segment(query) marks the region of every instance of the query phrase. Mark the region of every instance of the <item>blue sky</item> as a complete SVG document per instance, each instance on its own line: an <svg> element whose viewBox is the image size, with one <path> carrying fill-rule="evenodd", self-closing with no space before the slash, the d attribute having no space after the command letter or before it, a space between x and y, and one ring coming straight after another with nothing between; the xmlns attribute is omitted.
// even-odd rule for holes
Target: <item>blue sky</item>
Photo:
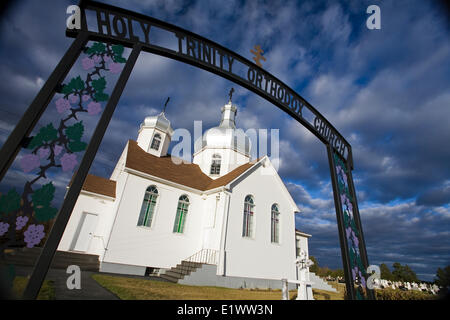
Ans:
<svg viewBox="0 0 450 320"><path fill-rule="evenodd" d="M450 23L440 2L404 1L188 1L110 0L106 2L160 19L192 31L216 42L250 59L253 46L260 43L266 58L263 67L295 90L324 115L352 145L355 165L353 172L370 264L401 262L413 268L422 280L432 280L437 269L450 264L450 129ZM325 146L294 120L272 105L247 90L207 72L179 62L149 54L142 54L138 60L90 172L108 178L127 140L136 138L138 126L146 116L159 113L167 97L172 97L166 113L174 128L185 128L192 131L194 120L202 120L204 129L216 125L220 118L220 108L226 101L230 86L235 88L234 100L239 106L237 125L244 129L255 128L280 129L280 174L301 210L296 219L297 228L314 236L310 240L310 254L316 256L322 266L341 267L339 243ZM65 36L66 7L76 2L66 1L40 1L22 0L11 6L0 21L0 71L3 79L0 83L0 145L2 144L73 40ZM367 30L365 23L367 18L366 9L372 3L381 7L381 30ZM0 188L19 187L27 176L20 172L15 164ZM70 176L54 176L61 197ZM54 113L48 111L38 126L53 118ZM93 131L94 120L86 120L88 133ZM71 74L79 72L78 63Z"/></svg>

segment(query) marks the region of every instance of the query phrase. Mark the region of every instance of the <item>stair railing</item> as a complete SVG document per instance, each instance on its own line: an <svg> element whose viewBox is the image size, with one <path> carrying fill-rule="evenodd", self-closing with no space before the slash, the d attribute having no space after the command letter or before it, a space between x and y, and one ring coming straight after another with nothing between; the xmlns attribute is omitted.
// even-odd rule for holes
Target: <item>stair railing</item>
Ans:
<svg viewBox="0 0 450 320"><path fill-rule="evenodd" d="M203 249L185 259L183 259L181 264L175 268L183 275L188 275L193 271L197 269L197 266L189 263L194 263L214 265L218 265L219 255L219 251L211 249Z"/></svg>
<svg viewBox="0 0 450 320"><path fill-rule="evenodd" d="M196 253L186 259L182 260L184 261L197 263L201 263L213 265L217 265L218 264L219 252L218 250L208 249L202 249Z"/></svg>

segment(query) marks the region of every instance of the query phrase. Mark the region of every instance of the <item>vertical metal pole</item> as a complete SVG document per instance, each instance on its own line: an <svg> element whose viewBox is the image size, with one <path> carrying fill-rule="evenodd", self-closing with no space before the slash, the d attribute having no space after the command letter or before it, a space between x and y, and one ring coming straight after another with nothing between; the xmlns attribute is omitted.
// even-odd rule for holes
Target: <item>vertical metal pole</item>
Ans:
<svg viewBox="0 0 450 320"><path fill-rule="evenodd" d="M359 236L360 246L359 246L362 262L367 271L369 264L368 259L365 242L363 232L359 211L357 201L356 194L353 181L352 172L350 168L349 164L347 164L348 178L348 182L350 190L353 196L354 202L353 214L355 222L359 230L360 238ZM366 288L369 299L374 300L376 299L373 289Z"/></svg>
<svg viewBox="0 0 450 320"><path fill-rule="evenodd" d="M135 44L129 57L109 99L107 104L98 123L81 162L78 170L68 191L58 215L43 249L37 261L32 274L23 295L23 299L36 299L42 284L45 278L64 231L69 219L82 187L110 121L136 61L141 51L141 44Z"/></svg>
<svg viewBox="0 0 450 320"><path fill-rule="evenodd" d="M4 144L0 151L0 181L1 181L11 165L20 149L25 138L29 136L38 121L53 97L56 88L64 79L77 59L88 40L88 34L81 30L76 38L48 79L22 117Z"/></svg>
<svg viewBox="0 0 450 320"><path fill-rule="evenodd" d="M345 234L345 229L344 225L342 208L340 200L338 185L336 175L335 163L334 162L332 145L326 144L329 162L330 172L333 190L335 208L336 212L337 223L339 234L340 243L344 274L345 277L347 296L349 299L354 300L355 298L353 280L350 266L350 262L348 252L348 247L347 240Z"/></svg>

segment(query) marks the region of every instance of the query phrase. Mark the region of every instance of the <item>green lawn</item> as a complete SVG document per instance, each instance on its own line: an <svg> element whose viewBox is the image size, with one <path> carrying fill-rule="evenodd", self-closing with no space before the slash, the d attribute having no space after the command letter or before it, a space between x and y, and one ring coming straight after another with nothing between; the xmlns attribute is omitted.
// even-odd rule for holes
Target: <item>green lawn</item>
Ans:
<svg viewBox="0 0 450 320"><path fill-rule="evenodd" d="M37 299L40 300L54 300L55 298L55 293L54 289L53 282L49 280L45 280L42 286ZM14 279L12 291L14 299L21 299L23 293L28 282L28 279L25 277L20 277L18 276Z"/></svg>
<svg viewBox="0 0 450 320"><path fill-rule="evenodd" d="M281 300L282 295L281 290L262 290L240 289L233 289L217 287L183 285L167 282L113 276L96 274L91 277L104 287L118 296L121 300ZM296 294L296 291L291 291L290 295L291 300Z"/></svg>

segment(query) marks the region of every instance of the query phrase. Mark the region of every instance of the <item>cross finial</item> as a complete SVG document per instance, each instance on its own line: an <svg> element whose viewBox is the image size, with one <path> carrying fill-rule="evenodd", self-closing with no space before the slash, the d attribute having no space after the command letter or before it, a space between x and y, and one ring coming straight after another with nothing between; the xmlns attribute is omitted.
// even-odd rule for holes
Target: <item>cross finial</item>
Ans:
<svg viewBox="0 0 450 320"><path fill-rule="evenodd" d="M170 99L170 97L168 97L166 101L163 109L163 114L165 112L167 105Z"/></svg>
<svg viewBox="0 0 450 320"><path fill-rule="evenodd" d="M230 90L229 95L229 102L233 101L232 100L232 97L234 90L233 86Z"/></svg>

